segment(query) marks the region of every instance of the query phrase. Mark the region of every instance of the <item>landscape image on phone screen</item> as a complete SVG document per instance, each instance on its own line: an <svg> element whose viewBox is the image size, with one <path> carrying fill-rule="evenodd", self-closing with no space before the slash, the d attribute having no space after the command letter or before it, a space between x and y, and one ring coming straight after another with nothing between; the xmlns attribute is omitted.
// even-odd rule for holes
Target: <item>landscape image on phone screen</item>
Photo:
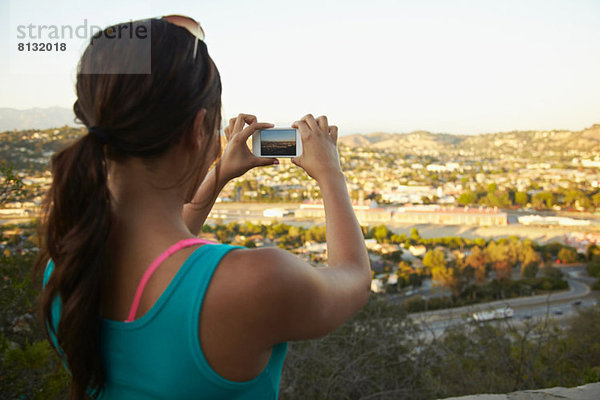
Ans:
<svg viewBox="0 0 600 400"><path fill-rule="evenodd" d="M296 153L296 133L294 129L284 129L280 130L266 130L260 132L261 150L261 155L286 156L294 156Z"/></svg>

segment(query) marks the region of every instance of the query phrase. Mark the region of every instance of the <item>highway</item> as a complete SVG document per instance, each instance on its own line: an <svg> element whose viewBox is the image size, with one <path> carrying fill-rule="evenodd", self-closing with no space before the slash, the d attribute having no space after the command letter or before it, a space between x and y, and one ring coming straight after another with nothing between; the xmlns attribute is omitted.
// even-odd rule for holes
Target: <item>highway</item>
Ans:
<svg viewBox="0 0 600 400"><path fill-rule="evenodd" d="M472 314L476 312L510 306L514 311L514 317L510 319L512 324L523 324L529 321L539 321L549 316L560 322L567 322L569 318L577 315L577 310L598 305L598 295L591 292L589 285L594 280L586 275L584 267L580 266L561 268L568 276L567 281L569 285L569 290L542 295L509 299L456 308L409 314L410 318L415 322L425 327L428 334L436 337L444 333L445 329L453 325L467 323ZM487 323L501 323L504 321L484 322Z"/></svg>

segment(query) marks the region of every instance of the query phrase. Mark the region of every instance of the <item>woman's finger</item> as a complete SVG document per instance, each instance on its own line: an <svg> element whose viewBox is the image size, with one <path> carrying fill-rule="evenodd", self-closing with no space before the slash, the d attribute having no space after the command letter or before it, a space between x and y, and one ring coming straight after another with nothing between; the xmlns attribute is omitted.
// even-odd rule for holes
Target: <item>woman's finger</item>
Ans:
<svg viewBox="0 0 600 400"><path fill-rule="evenodd" d="M300 132L302 138L306 137L310 132L309 126L308 125L305 121L301 120L297 121L295 121L292 125L292 127L298 129Z"/></svg>
<svg viewBox="0 0 600 400"><path fill-rule="evenodd" d="M317 133L321 130L320 129L317 123L312 114L308 114L301 119L304 121L305 121L313 132Z"/></svg>
<svg viewBox="0 0 600 400"><path fill-rule="evenodd" d="M230 118L229 121L229 123L226 129L226 132L228 128L228 131L230 134L233 131L236 120L236 118Z"/></svg>
<svg viewBox="0 0 600 400"><path fill-rule="evenodd" d="M259 157L254 156L255 162L254 161L254 166L258 167L259 166L267 166L279 164L279 160L275 158L271 158Z"/></svg>
<svg viewBox="0 0 600 400"><path fill-rule="evenodd" d="M328 125L328 121L326 116L324 115L322 115L317 118L317 122L319 126L323 132L329 132Z"/></svg>
<svg viewBox="0 0 600 400"><path fill-rule="evenodd" d="M250 124L257 121L256 116L248 114L244 114L240 113L236 119L233 132L239 132L243 130L245 123Z"/></svg>
<svg viewBox="0 0 600 400"><path fill-rule="evenodd" d="M228 125L225 129L224 132L228 143L230 141L233 134L234 127L236 119L237 118L231 118Z"/></svg>
<svg viewBox="0 0 600 400"><path fill-rule="evenodd" d="M329 127L329 130L331 137L335 140L333 141L337 143L338 135L338 127L334 125L333 125Z"/></svg>
<svg viewBox="0 0 600 400"><path fill-rule="evenodd" d="M248 126L242 131L241 140L246 141L252 134L258 130L263 129L271 128L275 125L271 123L262 123L254 122Z"/></svg>

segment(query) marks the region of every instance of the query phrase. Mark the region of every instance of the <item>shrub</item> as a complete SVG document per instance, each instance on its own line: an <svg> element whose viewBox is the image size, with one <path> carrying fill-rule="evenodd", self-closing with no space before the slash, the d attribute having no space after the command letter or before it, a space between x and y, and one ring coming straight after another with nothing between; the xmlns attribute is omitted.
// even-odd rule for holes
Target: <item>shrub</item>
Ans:
<svg viewBox="0 0 600 400"><path fill-rule="evenodd" d="M45 339L40 340L33 343L26 343L22 346L5 338L4 336L0 336L0 380L3 395L16 399L61 399L66 397L69 380L69 376L53 350Z"/></svg>

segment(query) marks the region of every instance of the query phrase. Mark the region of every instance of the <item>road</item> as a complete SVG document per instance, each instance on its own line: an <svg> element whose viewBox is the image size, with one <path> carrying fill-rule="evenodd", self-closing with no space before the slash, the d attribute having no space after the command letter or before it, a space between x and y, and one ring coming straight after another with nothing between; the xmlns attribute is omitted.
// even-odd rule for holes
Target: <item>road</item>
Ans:
<svg viewBox="0 0 600 400"><path fill-rule="evenodd" d="M549 315L557 320L566 322L571 317L576 315L578 309L597 306L598 302L597 295L591 293L589 285L594 279L587 276L582 266L561 268L568 276L569 290L543 295L510 299L450 309L438 310L411 314L410 317L416 322L425 326L429 334L437 336L443 334L444 330L453 325L465 323L468 317L477 312L510 306L514 311L514 316L512 320L521 323L530 320L540 320Z"/></svg>

